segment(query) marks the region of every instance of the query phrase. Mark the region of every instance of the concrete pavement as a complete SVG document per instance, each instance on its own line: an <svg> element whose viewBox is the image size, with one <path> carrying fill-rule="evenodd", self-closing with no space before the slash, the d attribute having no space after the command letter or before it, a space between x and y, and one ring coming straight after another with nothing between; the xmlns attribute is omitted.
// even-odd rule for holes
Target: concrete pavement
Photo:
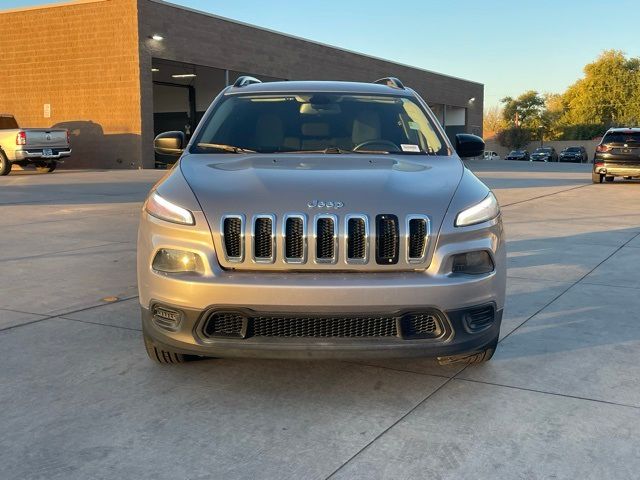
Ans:
<svg viewBox="0 0 640 480"><path fill-rule="evenodd" d="M141 342L135 273L135 240L139 205L161 171L56 172L48 175L19 172L0 178L0 343L3 363L0 373L0 479L230 479L419 478L442 479L479 478L636 478L640 467L640 321L640 182L624 181L592 186L588 166L502 162L472 162L469 166L494 189L501 203L509 242L508 296L499 348L491 363L473 367L439 367L429 360L400 360L373 362L307 362L248 360L214 360L169 367L156 366L147 359Z"/></svg>

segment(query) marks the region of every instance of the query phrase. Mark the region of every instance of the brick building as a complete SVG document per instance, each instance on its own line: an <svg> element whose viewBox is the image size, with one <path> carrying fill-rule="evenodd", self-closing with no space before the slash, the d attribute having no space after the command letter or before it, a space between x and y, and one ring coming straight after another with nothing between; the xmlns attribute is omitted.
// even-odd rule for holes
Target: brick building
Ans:
<svg viewBox="0 0 640 480"><path fill-rule="evenodd" d="M397 76L422 95L445 126L449 135L464 131L482 135L483 85L313 42L156 0L81 0L76 2L0 12L0 112L13 114L24 127L63 127L71 130L74 154L66 164L67 168L146 168L154 167L153 136L161 131L173 129L192 130L216 94L240 74L250 74L263 80L296 79L371 81L384 76Z"/></svg>

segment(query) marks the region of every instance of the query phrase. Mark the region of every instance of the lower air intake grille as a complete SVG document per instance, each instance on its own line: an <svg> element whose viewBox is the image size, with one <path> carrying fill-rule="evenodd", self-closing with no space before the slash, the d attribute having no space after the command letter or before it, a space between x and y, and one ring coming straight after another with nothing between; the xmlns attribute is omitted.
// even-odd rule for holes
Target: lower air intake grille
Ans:
<svg viewBox="0 0 640 480"><path fill-rule="evenodd" d="M286 337L336 338L343 337L347 338L360 337L391 337L396 336L396 322L394 317L296 317L274 316L260 316L251 319L251 335L261 337Z"/></svg>
<svg viewBox="0 0 640 480"><path fill-rule="evenodd" d="M332 261L335 256L335 223L333 218L327 217L322 217L317 219L316 248L316 256L318 260Z"/></svg>
<svg viewBox="0 0 640 480"><path fill-rule="evenodd" d="M362 218L350 218L348 221L347 259L365 259L366 255L366 231L365 220Z"/></svg>
<svg viewBox="0 0 640 480"><path fill-rule="evenodd" d="M224 219L224 223L223 227L224 231L224 245L227 257L232 258L240 258L242 255L242 220L238 217L230 217Z"/></svg>
<svg viewBox="0 0 640 480"><path fill-rule="evenodd" d="M221 311L210 314L205 321L202 332L205 337L233 337L238 338L259 337L282 338L362 338L395 337L422 339L442 337L445 329L441 314L433 310L402 314L358 316L344 315L309 315L283 314L264 314L248 311Z"/></svg>
<svg viewBox="0 0 640 480"><path fill-rule="evenodd" d="M438 318L434 314L428 313L412 313L404 316L402 320L403 324L403 333L406 337L421 338L438 338L442 333L442 325Z"/></svg>
<svg viewBox="0 0 640 480"><path fill-rule="evenodd" d="M269 217L259 217L255 219L254 248L254 257L257 259L269 259L273 258L273 241L272 237L273 233L273 220Z"/></svg>
<svg viewBox="0 0 640 480"><path fill-rule="evenodd" d="M244 315L233 313L215 313L209 317L205 329L205 334L209 337L229 337L244 338L246 335L246 324Z"/></svg>
<svg viewBox="0 0 640 480"><path fill-rule="evenodd" d="M476 332L485 329L493 323L495 316L494 308L491 304L486 306L470 309L466 314L465 319L470 330Z"/></svg>
<svg viewBox="0 0 640 480"><path fill-rule="evenodd" d="M376 242L376 260L378 264L395 264L398 262L399 246L399 233L398 220L395 215L378 215L376 218L376 229L377 233Z"/></svg>
<svg viewBox="0 0 640 480"><path fill-rule="evenodd" d="M409 220L409 259L419 259L423 257L425 252L427 229L426 219L418 219L414 218L414 219Z"/></svg>
<svg viewBox="0 0 640 480"><path fill-rule="evenodd" d="M302 217L291 217L286 220L285 256L287 259L302 260L304 255L304 233L303 229L304 223Z"/></svg>

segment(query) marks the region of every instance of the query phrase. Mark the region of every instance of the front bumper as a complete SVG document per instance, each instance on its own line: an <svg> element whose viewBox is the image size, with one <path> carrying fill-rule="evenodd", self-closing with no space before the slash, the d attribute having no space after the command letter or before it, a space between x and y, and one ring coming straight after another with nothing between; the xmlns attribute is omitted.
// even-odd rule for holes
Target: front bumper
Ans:
<svg viewBox="0 0 640 480"><path fill-rule="evenodd" d="M15 157L16 161L25 160L57 160L71 156L72 150L70 149L57 149L53 148L52 151L52 155L44 155L43 149L15 150Z"/></svg>
<svg viewBox="0 0 640 480"><path fill-rule="evenodd" d="M502 315L502 310L496 311L491 324L477 333L470 332L464 316L467 309L447 312L442 316L447 325L442 337L433 339L404 339L400 337L368 338L243 338L203 338L199 332L211 311L202 312L181 308L182 319L179 328L174 331L168 331L160 326L163 322L156 322L150 309L142 308L142 322L143 330L159 347L190 355L218 357L257 357L261 358L334 359L392 358L417 357L445 357L471 353L483 350L499 335Z"/></svg>

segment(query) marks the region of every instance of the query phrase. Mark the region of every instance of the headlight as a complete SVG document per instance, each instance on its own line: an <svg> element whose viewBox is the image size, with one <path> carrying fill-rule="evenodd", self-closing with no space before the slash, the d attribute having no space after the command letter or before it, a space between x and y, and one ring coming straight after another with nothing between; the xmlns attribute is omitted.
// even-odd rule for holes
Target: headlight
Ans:
<svg viewBox="0 0 640 480"><path fill-rule="evenodd" d="M498 203L494 195L490 192L481 202L459 213L456 218L455 225L456 227L469 226L491 220L497 217L500 212Z"/></svg>
<svg viewBox="0 0 640 480"><path fill-rule="evenodd" d="M203 274L204 270L203 264L199 255L195 253L186 251L170 249L159 249L153 260L152 265L153 269L159 271L167 273L185 273L190 272Z"/></svg>
<svg viewBox="0 0 640 480"><path fill-rule="evenodd" d="M149 214L157 218L170 222L187 225L195 225L194 215L190 211L172 203L162 197L155 192L153 192L146 202L144 208Z"/></svg>

